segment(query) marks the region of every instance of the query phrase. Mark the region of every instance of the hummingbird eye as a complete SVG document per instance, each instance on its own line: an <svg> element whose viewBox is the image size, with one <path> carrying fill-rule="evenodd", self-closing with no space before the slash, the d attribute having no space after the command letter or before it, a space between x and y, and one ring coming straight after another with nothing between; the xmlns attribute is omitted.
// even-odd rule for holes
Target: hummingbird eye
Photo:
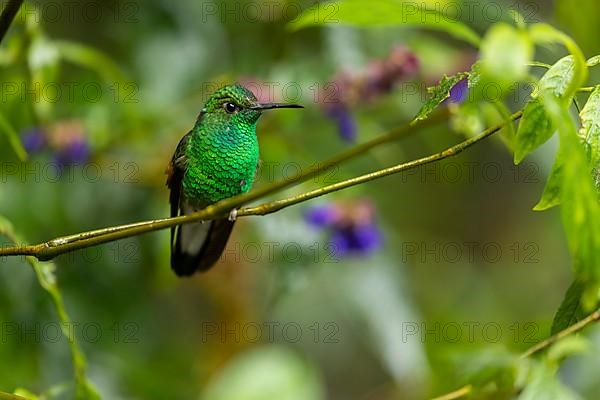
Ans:
<svg viewBox="0 0 600 400"><path fill-rule="evenodd" d="M223 106L226 112L231 114L236 112L239 111L239 107L235 104L231 102L227 102L223 104Z"/></svg>

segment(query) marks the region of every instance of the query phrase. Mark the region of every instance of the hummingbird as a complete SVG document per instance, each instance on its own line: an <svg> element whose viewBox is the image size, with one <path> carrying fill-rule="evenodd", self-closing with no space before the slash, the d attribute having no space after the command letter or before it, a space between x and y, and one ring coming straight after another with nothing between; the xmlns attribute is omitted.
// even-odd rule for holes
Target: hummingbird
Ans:
<svg viewBox="0 0 600 400"><path fill-rule="evenodd" d="M304 108L300 105L280 103L260 103L252 92L240 84L225 85L211 94L200 113L193 128L181 139L167 168L167 185L170 191L170 217L189 214L222 200L247 192L252 187L259 165L259 146L256 131L257 123L264 110L284 108ZM209 270L219 259L227 243L235 222L235 214L233 211L229 218L209 221L203 221L177 226L171 229L171 267L178 276L190 276L196 272Z"/></svg>

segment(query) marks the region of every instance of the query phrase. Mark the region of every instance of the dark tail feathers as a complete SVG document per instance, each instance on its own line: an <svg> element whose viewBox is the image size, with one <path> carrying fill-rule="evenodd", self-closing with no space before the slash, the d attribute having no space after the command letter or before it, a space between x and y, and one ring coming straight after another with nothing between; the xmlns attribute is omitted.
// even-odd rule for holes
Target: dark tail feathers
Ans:
<svg viewBox="0 0 600 400"><path fill-rule="evenodd" d="M181 225L177 229L171 253L171 266L175 273L180 277L193 275L196 272L203 272L209 269L217 262L224 250L234 225L234 222L227 219L218 220Z"/></svg>

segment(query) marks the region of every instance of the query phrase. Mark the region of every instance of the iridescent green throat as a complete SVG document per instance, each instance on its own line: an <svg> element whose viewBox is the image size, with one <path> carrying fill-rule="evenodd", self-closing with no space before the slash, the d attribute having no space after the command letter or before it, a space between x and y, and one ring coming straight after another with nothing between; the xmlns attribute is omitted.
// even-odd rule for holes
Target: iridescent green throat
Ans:
<svg viewBox="0 0 600 400"><path fill-rule="evenodd" d="M256 123L260 114L256 113L256 118L245 118L239 114L226 115L206 113L199 117L187 143L186 153L188 160L187 169L182 182L184 195L193 205L202 207L248 191L253 183L259 158L259 148L256 133Z"/></svg>

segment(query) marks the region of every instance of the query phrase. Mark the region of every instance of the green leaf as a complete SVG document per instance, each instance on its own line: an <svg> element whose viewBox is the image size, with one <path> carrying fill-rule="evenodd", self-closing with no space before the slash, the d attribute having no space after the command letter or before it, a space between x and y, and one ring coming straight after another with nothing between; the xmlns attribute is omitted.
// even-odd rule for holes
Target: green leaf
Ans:
<svg viewBox="0 0 600 400"><path fill-rule="evenodd" d="M480 42L480 37L471 28L440 13L433 9L422 9L416 3L397 0L380 0L368 3L361 0L346 0L337 2L318 3L306 10L295 19L289 23L288 27L293 30L298 30L310 26L318 25L341 24L360 26L394 25L412 27L422 27L447 33L454 37L465 41L477 47Z"/></svg>
<svg viewBox="0 0 600 400"><path fill-rule="evenodd" d="M584 295L588 300L597 295L597 289L600 282L600 222L600 204L591 177L591 169L588 163L584 150L577 137L577 129L574 121L568 111L569 104L565 104L557 97L546 91L541 91L540 96L548 113L560 134L561 146L565 156L565 161L562 168L561 203L561 214L568 241L570 252L573 258L575 278L585 284Z"/></svg>
<svg viewBox="0 0 600 400"><path fill-rule="evenodd" d="M27 153L22 144L18 134L6 118L0 113L0 132L4 132L8 139L11 146L20 160L22 161L26 161L28 157Z"/></svg>
<svg viewBox="0 0 600 400"><path fill-rule="evenodd" d="M482 61L478 60L472 66L468 76L468 88L472 88L478 85L481 79L481 62Z"/></svg>
<svg viewBox="0 0 600 400"><path fill-rule="evenodd" d="M532 94L533 99L529 101L525 107L523 116L520 121L516 136L516 143L514 157L515 164L519 164L526 156L548 140L553 134L555 130L553 125L541 101L537 98L540 90L545 90L557 96L564 96L573 77L574 71L574 56L567 56L562 58L549 68L541 78L538 86Z"/></svg>
<svg viewBox="0 0 600 400"><path fill-rule="evenodd" d="M574 65L574 60L573 56L567 56L562 58L550 67L542 77L539 83L539 87L532 93L532 97L537 97L538 90L548 90L557 96L561 96L565 95L567 89L570 81L573 79Z"/></svg>
<svg viewBox="0 0 600 400"><path fill-rule="evenodd" d="M581 306L581 299L585 285L578 281L573 281L567 290L565 296L554 317L551 328L551 336L567 328L580 320L585 316Z"/></svg>
<svg viewBox="0 0 600 400"><path fill-rule="evenodd" d="M450 96L450 91L455 84L468 76L467 72L462 72L449 77L445 75L443 77L438 85L433 87L428 87L427 92L432 95L421 108L413 120L413 122L425 119L437 106Z"/></svg>
<svg viewBox="0 0 600 400"><path fill-rule="evenodd" d="M481 71L482 77L486 84L493 84L500 87L502 96L506 96L506 91L513 85L522 80L528 75L529 65L532 59L534 50L532 41L526 31L516 29L512 26L505 23L497 23L490 28L483 39L481 46L481 59L482 67Z"/></svg>
<svg viewBox="0 0 600 400"><path fill-rule="evenodd" d="M524 108L523 115L518 126L515 140L514 163L518 164L531 152L547 141L554 134L554 128L546 113L543 105L539 99L531 99Z"/></svg>
<svg viewBox="0 0 600 400"><path fill-rule="evenodd" d="M594 88L580 114L582 126L579 131L580 138L582 138L592 166L596 169L600 162L600 84Z"/></svg>
<svg viewBox="0 0 600 400"><path fill-rule="evenodd" d="M581 50L573 40L567 35L548 24L544 23L538 23L531 26L530 30L530 34L534 41L541 44L558 42L563 44L569 51L573 58L573 66L572 79L569 79L568 85L564 90L565 98L570 102L572 97L576 94L576 92L586 80L588 73L586 61Z"/></svg>
<svg viewBox="0 0 600 400"><path fill-rule="evenodd" d="M565 156L560 147L551 171L549 175L540 201L534 206L533 210L538 211L542 211L553 207L560 204L561 188L563 180L563 167L565 162Z"/></svg>

